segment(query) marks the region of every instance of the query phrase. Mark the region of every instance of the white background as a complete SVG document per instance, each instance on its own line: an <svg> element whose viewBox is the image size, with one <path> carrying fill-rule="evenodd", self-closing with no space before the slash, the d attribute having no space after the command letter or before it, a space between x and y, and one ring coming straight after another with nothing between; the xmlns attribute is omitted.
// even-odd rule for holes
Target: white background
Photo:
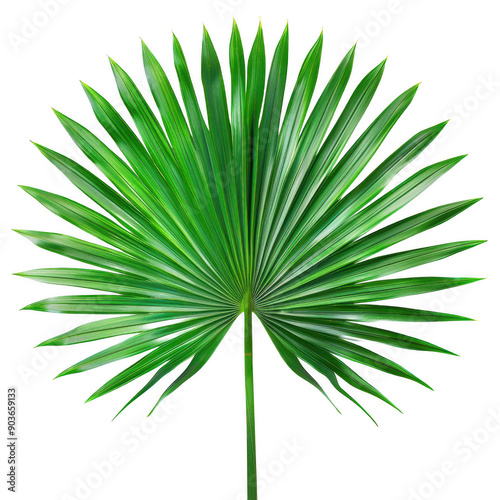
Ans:
<svg viewBox="0 0 500 500"><path fill-rule="evenodd" d="M318 88L325 84L346 50L358 38L358 50L349 91L375 65L389 55L383 82L361 126L365 126L400 92L422 80L416 98L373 161L373 166L417 131L448 118L452 119L437 146L422 157L426 164L467 152L469 156L397 217L453 201L484 196L484 200L455 219L407 243L411 247L463 239L489 239L489 243L412 273L423 275L477 276L490 278L460 289L407 299L400 304L459 313L475 318L478 322L429 325L396 325L402 331L439 343L462 357L382 350L431 384L434 393L410 382L368 372L366 376L403 410L403 415L369 397L359 396L381 425L377 429L357 408L330 390L343 413L339 416L322 396L286 368L260 327L256 331L255 355L258 456L263 499L433 500L495 499L500 498L500 381L498 312L499 198L498 194L500 89L498 10L494 1L458 2L454 0L307 1L213 0L174 2L147 0L51 0L51 16L43 15L42 0L9 0L2 3L2 165L2 366L7 384L19 387L19 456L18 499L119 499L232 500L245 498L245 435L241 325L240 321L204 369L172 397L170 408L157 412L155 421L143 419L164 388L159 386L111 423L113 415L143 381L84 406L87 396L125 365L111 365L90 373L52 380L62 369L96 350L91 343L64 349L32 348L42 340L65 331L88 318L19 311L21 307L40 298L69 292L10 276L12 272L67 264L65 259L38 249L9 229L18 228L59 231L78 235L78 230L55 218L15 185L28 184L82 200L82 196L28 142L32 139L77 159L81 157L51 111L52 106L94 130L99 128L78 81L84 80L117 104L118 97L106 56L110 55L144 87L139 36L145 40L175 81L171 53L171 30L180 38L195 79L198 83L203 22L208 28L227 74L228 45L233 15L239 24L247 55L261 16L269 59L288 18L290 25L290 76L294 78L306 53L324 27L324 50ZM94 469L114 457L113 471ZM132 436L139 427L140 438Z"/></svg>

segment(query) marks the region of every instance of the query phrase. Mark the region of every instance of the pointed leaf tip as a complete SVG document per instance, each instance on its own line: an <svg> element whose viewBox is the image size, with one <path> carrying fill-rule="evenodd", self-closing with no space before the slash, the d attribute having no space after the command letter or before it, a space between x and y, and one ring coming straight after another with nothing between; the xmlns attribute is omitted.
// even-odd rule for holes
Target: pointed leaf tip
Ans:
<svg viewBox="0 0 500 500"><path fill-rule="evenodd" d="M384 70L386 64L387 58L386 58L380 62L372 71L376 72L380 72Z"/></svg>
<svg viewBox="0 0 500 500"><path fill-rule="evenodd" d="M449 123L450 119L443 121L429 128L436 131L439 133L443 130L448 123Z"/></svg>
<svg viewBox="0 0 500 500"><path fill-rule="evenodd" d="M18 185L19 189L20 188L27 193L31 195L33 195L33 193L37 191L36 188L31 187L24 185Z"/></svg>
<svg viewBox="0 0 500 500"><path fill-rule="evenodd" d="M108 59L111 66L113 70L117 69L121 69L121 68L116 61L109 56L108 55Z"/></svg>
<svg viewBox="0 0 500 500"><path fill-rule="evenodd" d="M93 394L89 396L85 402L86 403L87 403L96 399L100 396L99 394L99 390L98 390L93 393Z"/></svg>
<svg viewBox="0 0 500 500"><path fill-rule="evenodd" d="M82 81L80 82L86 94L92 94L94 92L92 88L87 84L84 82Z"/></svg>
<svg viewBox="0 0 500 500"><path fill-rule="evenodd" d="M357 43L355 43L349 50L347 53L348 56L352 58L353 58L356 51L357 45Z"/></svg>
<svg viewBox="0 0 500 500"><path fill-rule="evenodd" d="M418 90L420 84L418 83L409 88L404 94L405 94L411 98L412 100Z"/></svg>

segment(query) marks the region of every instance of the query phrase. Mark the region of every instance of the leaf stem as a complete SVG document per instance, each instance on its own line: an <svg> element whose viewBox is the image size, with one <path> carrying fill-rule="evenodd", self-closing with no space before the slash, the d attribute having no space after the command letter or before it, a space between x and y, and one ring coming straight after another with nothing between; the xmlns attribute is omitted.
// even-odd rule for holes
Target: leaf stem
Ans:
<svg viewBox="0 0 500 500"><path fill-rule="evenodd" d="M253 303L251 293L247 292L245 296L243 307L244 311L244 341L245 375L246 413L247 441L247 496L248 500L257 500L257 481L256 458L255 425L254 395L253 372L252 320Z"/></svg>

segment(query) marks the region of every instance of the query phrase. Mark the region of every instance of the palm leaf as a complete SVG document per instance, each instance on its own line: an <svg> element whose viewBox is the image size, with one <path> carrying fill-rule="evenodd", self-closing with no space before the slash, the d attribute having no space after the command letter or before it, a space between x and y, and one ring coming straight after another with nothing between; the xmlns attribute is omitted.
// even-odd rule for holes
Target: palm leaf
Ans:
<svg viewBox="0 0 500 500"><path fill-rule="evenodd" d="M399 211L460 162L464 156L445 159L424 168L387 190L398 174L438 137L446 121L417 132L373 169L369 163L414 98L418 85L412 86L390 102L364 131L356 132L382 79L386 60L370 71L354 88L343 109L338 110L350 80L356 47L347 53L312 106L324 43L322 33L305 57L287 104L284 99L288 67L288 25L275 49L267 76L264 34L260 24L247 60L238 28L234 22L229 48L230 85L226 87L219 58L206 28L203 34L201 73L207 121L204 117L179 40L174 37L174 62L181 95L179 100L169 79L151 50L142 42L144 67L155 110L119 63L109 60L118 90L135 128L95 89L82 84L97 119L114 144L111 148L80 124L56 110L57 117L79 149L99 171L99 175L45 146L35 144L44 156L102 210L93 209L62 196L32 187L21 187L50 211L101 242L96 243L64 234L26 230L17 231L40 247L90 266L37 269L17 274L40 282L94 290L100 294L52 297L26 306L28 310L76 314L117 315L85 324L39 344L61 346L125 336L125 340L101 350L63 371L60 376L79 373L137 355L143 355L96 390L88 400L103 396L154 370L152 379L126 403L122 411L184 362L189 362L184 371L163 392L160 402L205 366L240 312L245 314L245 359L248 447L248 499L257 499L252 346L252 312L261 321L287 367L331 400L332 396L308 370L323 374L338 393L368 411L345 389L345 385L395 405L342 359L429 386L403 367L367 348L372 342L405 349L450 354L448 350L417 338L369 324L378 321L411 322L466 321L464 316L374 303L473 283L476 278L388 276L455 255L483 243L477 240L453 242L377 255L396 244L446 222L477 202L476 198L436 207L381 227L385 220Z"/></svg>

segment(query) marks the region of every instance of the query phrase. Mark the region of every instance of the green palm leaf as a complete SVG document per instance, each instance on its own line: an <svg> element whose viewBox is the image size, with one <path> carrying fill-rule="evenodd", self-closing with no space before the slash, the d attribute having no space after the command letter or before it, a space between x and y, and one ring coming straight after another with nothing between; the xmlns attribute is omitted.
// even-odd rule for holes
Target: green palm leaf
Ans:
<svg viewBox="0 0 500 500"><path fill-rule="evenodd" d="M29 187L22 188L50 211L97 239L100 244L62 234L23 230L17 231L42 248L94 267L36 269L18 274L44 283L92 289L99 294L52 297L24 307L29 310L76 314L104 314L117 316L88 323L39 344L61 346L126 336L123 340L67 368L59 376L82 372L139 354L143 356L92 393L91 400L109 393L148 373L155 372L149 382L129 400L121 411L183 363L190 362L180 376L166 387L160 402L205 366L240 312L245 314L245 361L248 446L248 499L257 499L252 346L252 312L261 321L285 364L329 399L334 397L308 372L309 368L323 375L339 393L365 410L347 390L346 385L394 405L343 359L430 386L403 367L367 348L371 342L420 351L453 354L431 343L367 323L379 321L416 322L468 320L464 316L372 303L469 284L475 278L388 276L469 250L483 241L461 241L377 255L392 246L447 221L477 202L477 198L436 207L381 227L385 220L404 207L463 159L463 155L431 164L387 190L398 174L435 139L447 123L440 123L416 133L373 169L368 164L412 101L418 86L412 86L387 105L364 131L356 131L381 81L386 61L382 61L356 85L342 110L338 109L350 80L355 48L347 53L312 107L320 64L323 41L322 33L306 56L286 104L284 99L288 64L288 26L274 51L267 77L264 35L260 25L247 61L235 22L229 48L230 85L226 88L218 55L206 29L203 35L201 72L207 121L202 111L180 43L174 36L174 62L182 98L180 102L164 70L146 44L142 43L144 69L157 110L153 110L125 70L110 59L118 90L135 128L97 91L82 84L96 117L114 144L112 149L76 121L56 111L58 118L79 149L99 170L99 176L72 160L36 143L43 155L100 208L101 212L56 194Z"/></svg>

